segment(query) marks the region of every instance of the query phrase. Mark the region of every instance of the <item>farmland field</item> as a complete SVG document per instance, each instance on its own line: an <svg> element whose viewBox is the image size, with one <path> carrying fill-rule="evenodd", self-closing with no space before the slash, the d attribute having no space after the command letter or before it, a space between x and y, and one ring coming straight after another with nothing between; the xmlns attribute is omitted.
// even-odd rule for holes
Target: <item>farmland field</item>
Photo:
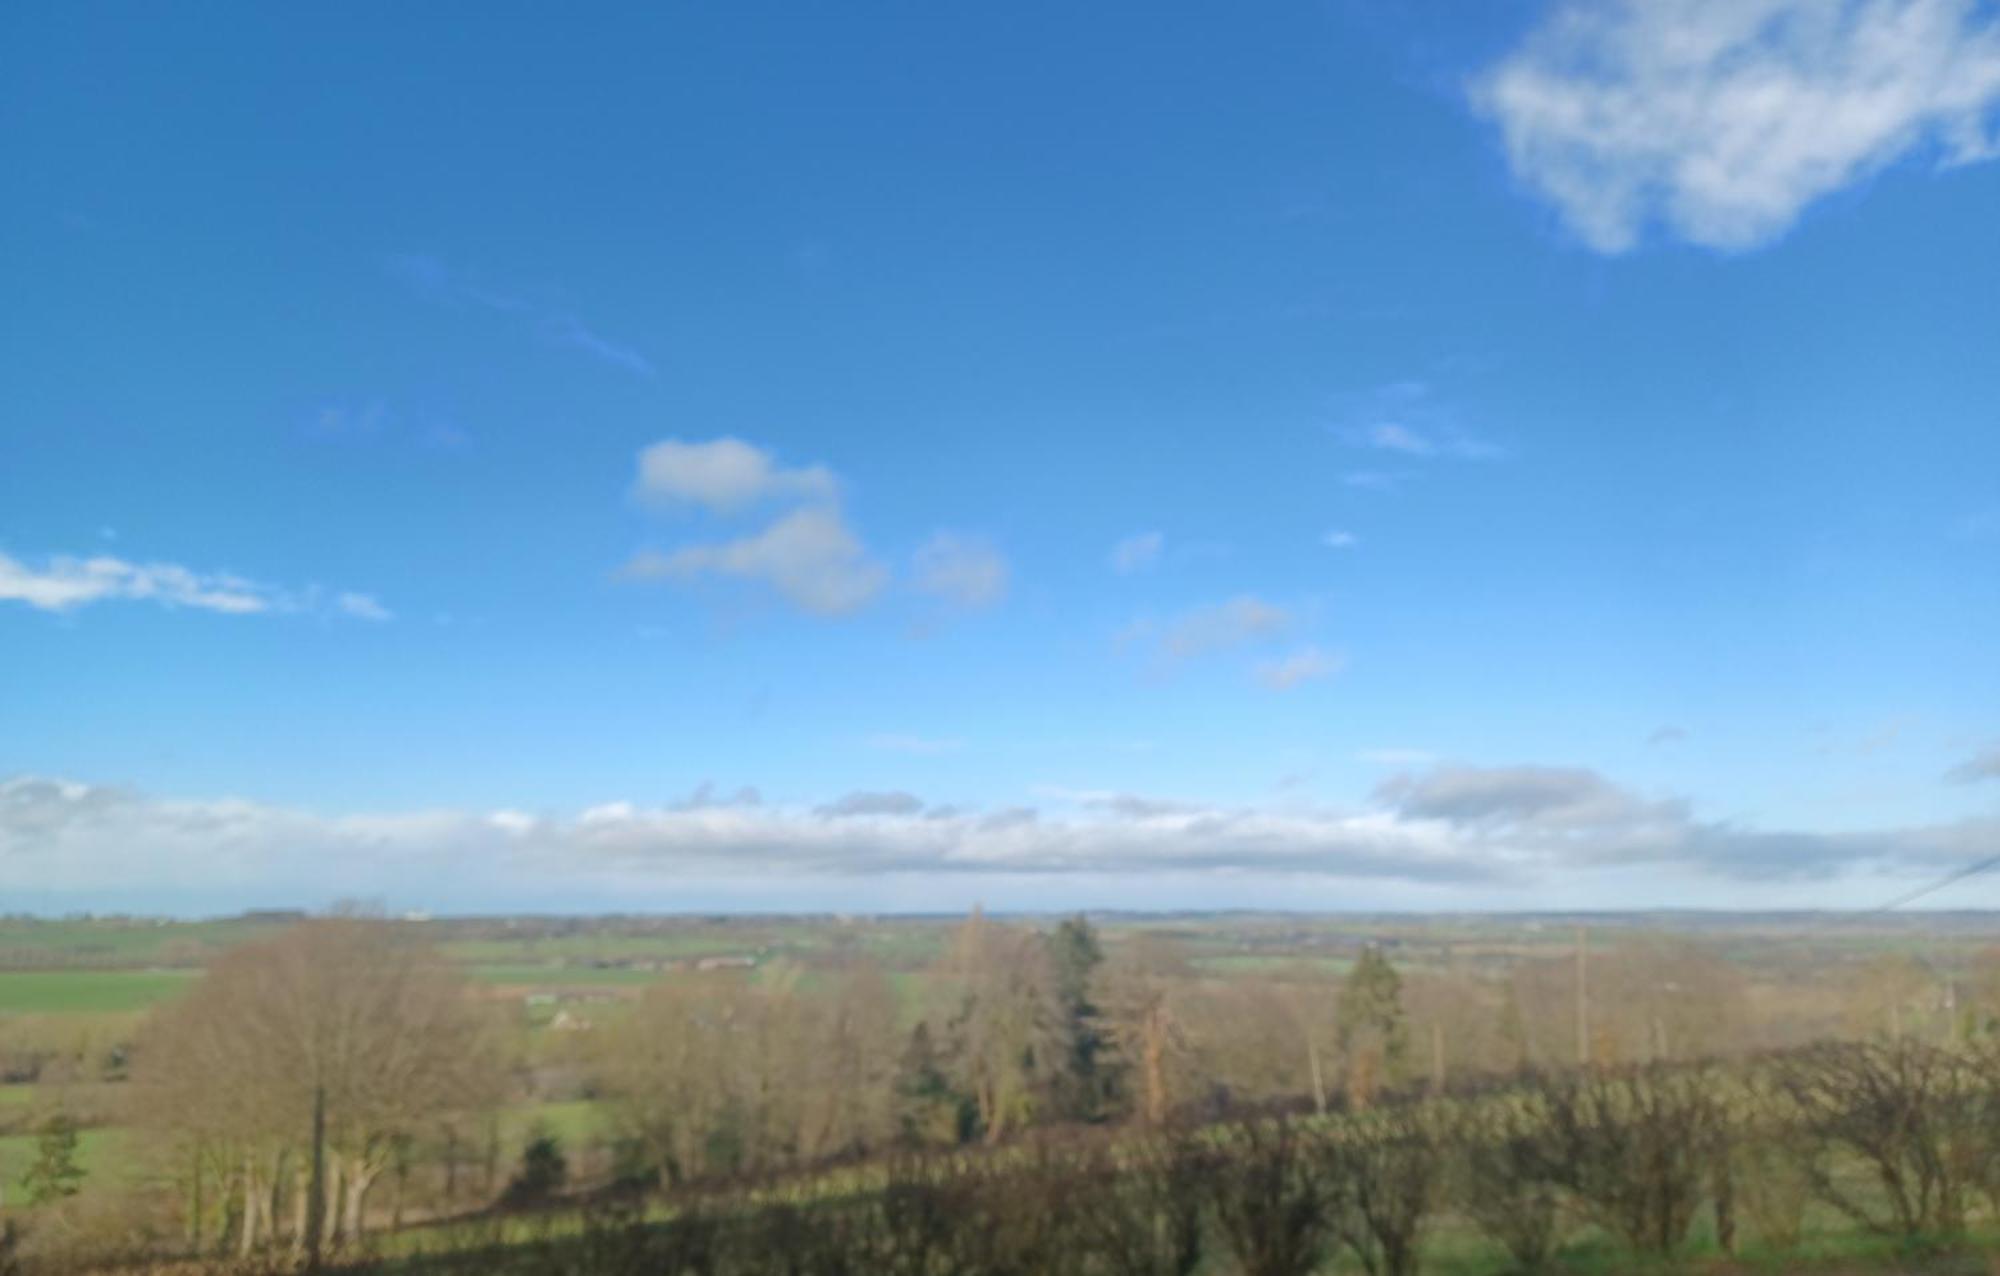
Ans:
<svg viewBox="0 0 2000 1276"><path fill-rule="evenodd" d="M184 992L198 972L191 969L167 970L145 969L90 969L71 971L47 970L0 970L0 1015L101 1014L144 1010Z"/></svg>

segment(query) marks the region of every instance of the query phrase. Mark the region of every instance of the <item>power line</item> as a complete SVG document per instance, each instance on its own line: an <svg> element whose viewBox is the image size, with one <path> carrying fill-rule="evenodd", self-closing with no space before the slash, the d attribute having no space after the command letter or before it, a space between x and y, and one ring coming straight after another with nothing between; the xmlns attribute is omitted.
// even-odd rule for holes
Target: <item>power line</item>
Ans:
<svg viewBox="0 0 2000 1276"><path fill-rule="evenodd" d="M2000 854L1996 854L1958 869L1935 881L1907 892L1881 905L1852 914L1854 920L1893 911L1915 901L1961 881L2000 866Z"/></svg>

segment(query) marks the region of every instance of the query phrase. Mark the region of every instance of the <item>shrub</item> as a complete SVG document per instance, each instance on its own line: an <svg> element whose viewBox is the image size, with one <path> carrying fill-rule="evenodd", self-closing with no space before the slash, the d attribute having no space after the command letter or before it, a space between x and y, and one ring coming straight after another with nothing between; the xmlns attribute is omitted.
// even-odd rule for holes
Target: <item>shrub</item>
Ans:
<svg viewBox="0 0 2000 1276"><path fill-rule="evenodd" d="M1541 1096L1549 1118L1553 1158L1544 1176L1564 1186L1601 1225L1623 1237L1633 1248L1668 1255L1681 1244L1705 1196L1722 1129L1721 1110L1710 1089L1714 1079L1704 1070L1651 1065L1600 1075L1573 1076L1543 1082Z"/></svg>
<svg viewBox="0 0 2000 1276"><path fill-rule="evenodd" d="M1494 1100L1461 1123L1455 1194L1459 1206L1483 1234L1506 1250L1519 1271L1536 1273L1546 1268L1560 1237L1561 1193L1551 1174L1559 1158L1547 1112L1531 1095L1508 1101Z"/></svg>
<svg viewBox="0 0 2000 1276"><path fill-rule="evenodd" d="M1792 1053L1777 1063L1778 1081L1795 1106L1803 1132L1866 1163L1879 1189L1879 1204L1856 1191L1818 1160L1805 1167L1815 1195L1866 1228L1908 1239L1954 1235L1963 1229L1967 1198L1974 1189L1993 1181L1996 1161L1994 1097L1985 1072L1969 1057L1905 1038L1876 1042L1828 1043Z"/></svg>
<svg viewBox="0 0 2000 1276"><path fill-rule="evenodd" d="M1229 1129L1209 1183L1211 1205L1220 1229L1245 1276L1307 1276L1316 1269L1323 1255L1336 1204L1335 1187L1324 1162L1310 1155L1302 1131L1287 1117L1268 1122L1249 1122Z"/></svg>

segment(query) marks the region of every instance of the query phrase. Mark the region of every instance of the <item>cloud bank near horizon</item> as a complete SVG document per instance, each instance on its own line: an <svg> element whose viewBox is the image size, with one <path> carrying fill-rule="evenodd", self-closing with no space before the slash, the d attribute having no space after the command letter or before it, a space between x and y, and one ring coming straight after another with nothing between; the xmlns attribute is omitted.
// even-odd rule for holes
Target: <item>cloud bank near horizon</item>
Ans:
<svg viewBox="0 0 2000 1276"><path fill-rule="evenodd" d="M0 780L0 884L11 891L80 896L114 882L125 895L200 880L226 890L375 894L408 882L478 881L486 897L516 888L523 903L538 899L536 882L645 895L692 881L839 882L848 896L888 879L968 883L1131 876L1197 885L1211 907L1259 896L1271 883L1307 881L1427 893L1482 892L1492 908L1531 909L1624 874L1682 883L1688 897L1819 900L1837 883L1941 874L1977 859L2000 833L2000 819L1843 833L1751 828L1699 818L1684 800L1640 795L1582 767L1444 765L1397 773L1357 805L1228 806L1117 792L1048 791L1039 805L977 809L930 802L908 791L853 792L810 806L767 803L754 788L720 796L708 785L682 800L651 805L617 800L558 815L509 808L320 814L235 798L176 799L70 780L23 776ZM1677 902L1650 894L1648 908Z"/></svg>

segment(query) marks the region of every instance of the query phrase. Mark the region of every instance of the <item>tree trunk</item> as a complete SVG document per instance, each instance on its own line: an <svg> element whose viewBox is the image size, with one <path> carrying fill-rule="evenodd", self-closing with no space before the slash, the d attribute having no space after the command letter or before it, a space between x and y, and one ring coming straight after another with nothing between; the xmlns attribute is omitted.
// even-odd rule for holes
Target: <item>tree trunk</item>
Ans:
<svg viewBox="0 0 2000 1276"><path fill-rule="evenodd" d="M204 1203L203 1198L203 1167L200 1151L197 1146L191 1160L188 1242L190 1253L198 1258L201 1253Z"/></svg>
<svg viewBox="0 0 2000 1276"><path fill-rule="evenodd" d="M292 1213L293 1250L295 1254L303 1253L307 1243L309 1226L308 1219L312 1190L310 1161L302 1161L296 1168L293 1190Z"/></svg>
<svg viewBox="0 0 2000 1276"><path fill-rule="evenodd" d="M1325 1116L1327 1107L1324 1082L1316 1040L1308 1027L1306 1039L1309 1067L1315 1105L1318 1115Z"/></svg>
<svg viewBox="0 0 2000 1276"><path fill-rule="evenodd" d="M364 1231L366 1197L381 1169L380 1165L370 1165L365 1157L354 1157L344 1169L345 1189L344 1212L344 1229L350 1241L359 1241Z"/></svg>
<svg viewBox="0 0 2000 1276"><path fill-rule="evenodd" d="M345 1240L341 1203L342 1164L339 1158L330 1155L326 1158L322 1191L322 1212L324 1239L329 1248L338 1248Z"/></svg>
<svg viewBox="0 0 2000 1276"><path fill-rule="evenodd" d="M1145 1103L1146 1120L1149 1124L1158 1125L1164 1121L1166 1105L1164 1062L1166 1030L1162 1015L1157 1009L1147 1015L1145 1023L1145 1037L1143 1049L1146 1094Z"/></svg>
<svg viewBox="0 0 2000 1276"><path fill-rule="evenodd" d="M254 1153L245 1153L242 1175L242 1223L239 1238L239 1253L247 1257L254 1251L259 1239L258 1225L260 1217L258 1206L259 1182Z"/></svg>

